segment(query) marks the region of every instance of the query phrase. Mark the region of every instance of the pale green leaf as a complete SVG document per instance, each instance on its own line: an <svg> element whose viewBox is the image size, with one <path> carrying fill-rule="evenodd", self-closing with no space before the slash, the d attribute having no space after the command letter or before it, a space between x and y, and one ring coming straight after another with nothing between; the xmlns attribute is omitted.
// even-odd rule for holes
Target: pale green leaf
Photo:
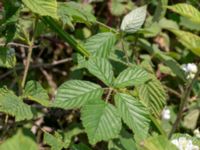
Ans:
<svg viewBox="0 0 200 150"><path fill-rule="evenodd" d="M58 18L57 13L57 1L55 0L22 0L23 3L33 12L42 16L50 16L54 18Z"/></svg>
<svg viewBox="0 0 200 150"><path fill-rule="evenodd" d="M13 68L15 66L16 62L15 51L14 49L10 49L5 47L0 47L0 67L9 68Z"/></svg>
<svg viewBox="0 0 200 150"><path fill-rule="evenodd" d="M114 75L111 64L110 63L107 59L103 58L95 57L94 58L90 58L88 62L87 63L87 68L91 74L92 74L98 78L102 81L107 85L112 85L113 80L114 76Z"/></svg>
<svg viewBox="0 0 200 150"><path fill-rule="evenodd" d="M103 33L99 33L93 36L88 39L87 40L84 46L85 46L86 49L94 56L100 57L107 58L109 57L110 53L111 52L116 40L116 38L114 34L110 32L107 32Z"/></svg>
<svg viewBox="0 0 200 150"><path fill-rule="evenodd" d="M179 150L165 137L160 135L158 136L154 136L147 139L142 143L140 148L138 149L141 150Z"/></svg>
<svg viewBox="0 0 200 150"><path fill-rule="evenodd" d="M86 104L83 108L81 112L81 118L85 129L89 139L89 142L94 145L95 144L100 141L112 139L117 137L120 131L121 127L121 119L115 107L112 105L101 100L94 100L93 102Z"/></svg>
<svg viewBox="0 0 200 150"><path fill-rule="evenodd" d="M57 107L59 107L65 109L71 109L78 108L82 106L87 102L93 99L99 98L102 96L103 90L99 85L92 83L88 81L75 80L71 80L62 84L58 89L56 97L54 102L52 106Z"/></svg>
<svg viewBox="0 0 200 150"><path fill-rule="evenodd" d="M47 106L49 105L49 97L46 90L42 87L40 83L35 81L28 81L26 84L24 91L24 93L23 97L28 98L26 99L34 101L42 105Z"/></svg>
<svg viewBox="0 0 200 150"><path fill-rule="evenodd" d="M0 150L38 150L39 148L36 143L36 141L34 136L29 130L25 129L19 129L15 135L8 139L0 145Z"/></svg>
<svg viewBox="0 0 200 150"><path fill-rule="evenodd" d="M167 97L166 91L165 91L163 86L162 85L159 80L158 81L155 77L145 83L137 87L140 100L142 100L145 105L150 109L151 113L152 113L156 116L159 117L161 112L165 105Z"/></svg>
<svg viewBox="0 0 200 150"><path fill-rule="evenodd" d="M0 91L0 112L2 112L8 114L12 116L14 116L16 121L19 121L27 119L27 120L32 118L33 116L30 106L24 103L23 102L23 101L12 92L4 88L1 88Z"/></svg>
<svg viewBox="0 0 200 150"><path fill-rule="evenodd" d="M184 127L188 129L194 130L196 128L200 114L200 110L198 108L196 109L191 110L184 116L183 125Z"/></svg>
<svg viewBox="0 0 200 150"><path fill-rule="evenodd" d="M134 133L136 140L142 140L147 137L148 132L150 123L149 114L148 110L144 106L139 100L129 95L121 93L117 93L114 98L115 98L115 103L120 114L123 120Z"/></svg>
<svg viewBox="0 0 200 150"><path fill-rule="evenodd" d="M180 42L182 44L188 49L192 51L193 53L199 56L200 56L200 38L199 36L189 32L178 30L169 30L172 31L178 38L178 39Z"/></svg>
<svg viewBox="0 0 200 150"><path fill-rule="evenodd" d="M198 23L200 23L200 11L191 5L189 4L184 3L181 3L177 4L171 6L167 6L167 8L185 17L186 17L192 21Z"/></svg>
<svg viewBox="0 0 200 150"><path fill-rule="evenodd" d="M130 67L121 72L115 80L114 82L114 86L118 88L122 88L128 86L134 86L145 83L149 78L149 76L147 72L141 67L137 66L132 66L134 67Z"/></svg>
<svg viewBox="0 0 200 150"><path fill-rule="evenodd" d="M121 30L125 32L132 33L136 32L139 28L140 29L144 22L146 17L146 6L142 6L142 7L137 8L133 10L123 18L121 25Z"/></svg>

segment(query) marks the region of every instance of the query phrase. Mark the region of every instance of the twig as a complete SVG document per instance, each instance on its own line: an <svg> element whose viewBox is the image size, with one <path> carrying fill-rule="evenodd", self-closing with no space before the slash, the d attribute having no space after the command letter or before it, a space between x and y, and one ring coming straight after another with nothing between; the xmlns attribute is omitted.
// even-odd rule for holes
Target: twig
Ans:
<svg viewBox="0 0 200 150"><path fill-rule="evenodd" d="M179 109L179 113L178 111L177 117L173 125L168 137L170 139L172 135L175 131L179 125L182 117L184 108L187 103L187 101L191 93L192 89L193 86L195 82L198 78L200 74L200 63L198 66L198 71L195 76L191 81L186 87L184 95L182 96L181 103Z"/></svg>
<svg viewBox="0 0 200 150"><path fill-rule="evenodd" d="M39 67L48 68L53 67L57 65L63 64L64 63L69 62L73 60L72 58L67 58L63 59L60 60L56 61L55 61L52 63L45 63L47 64L42 63L30 65L30 69L41 68ZM0 80L1 80L7 76L13 73L15 71L13 70L9 70L9 71L5 73L0 76ZM16 66L15 69L16 71L21 70L25 69L24 68L24 66Z"/></svg>
<svg viewBox="0 0 200 150"><path fill-rule="evenodd" d="M28 54L25 66L23 77L21 85L22 90L24 88L27 76L30 64L33 47L33 42L34 44L33 40L30 45L28 50Z"/></svg>
<svg viewBox="0 0 200 150"><path fill-rule="evenodd" d="M119 32L111 27L110 27L105 24L98 21L96 21L97 24L113 32L114 33L118 34Z"/></svg>
<svg viewBox="0 0 200 150"><path fill-rule="evenodd" d="M181 98L182 97L180 93L179 93L173 89L168 87L165 87L167 91L175 95L179 98Z"/></svg>
<svg viewBox="0 0 200 150"><path fill-rule="evenodd" d="M8 43L7 45L11 46L20 47L29 48L29 46L24 44L12 42ZM4 44L0 44L0 46L4 46ZM33 46L33 48L39 47L37 46Z"/></svg>

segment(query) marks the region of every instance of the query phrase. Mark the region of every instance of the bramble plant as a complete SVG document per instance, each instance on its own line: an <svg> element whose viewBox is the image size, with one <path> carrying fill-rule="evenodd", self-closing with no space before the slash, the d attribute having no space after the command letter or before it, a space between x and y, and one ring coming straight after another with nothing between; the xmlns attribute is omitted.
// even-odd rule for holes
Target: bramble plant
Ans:
<svg viewBox="0 0 200 150"><path fill-rule="evenodd" d="M55 0L1 0L0 5L0 114L0 150L31 150L46 149L59 150L63 149L80 150L199 150L200 144L199 132L200 122L200 82L199 78L200 70L200 36L200 19L199 2L186 0L183 4L165 0L154 0L133 2L129 0L112 0L108 1L96 0L59 1Z"/></svg>

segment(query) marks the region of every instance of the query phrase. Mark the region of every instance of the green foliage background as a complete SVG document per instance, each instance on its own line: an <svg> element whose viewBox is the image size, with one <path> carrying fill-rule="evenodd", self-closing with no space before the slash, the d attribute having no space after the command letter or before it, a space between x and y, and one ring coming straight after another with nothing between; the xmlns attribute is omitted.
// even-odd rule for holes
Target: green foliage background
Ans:
<svg viewBox="0 0 200 150"><path fill-rule="evenodd" d="M0 5L0 144L0 150L30 150L45 149L59 150L63 149L84 150L174 150L178 148L169 141L176 138L184 137L191 141L195 146L200 146L200 139L192 132L200 126L200 83L199 79L200 69L200 10L200 2L193 0L172 1L164 0L141 0L137 1L125 0L77 0L73 1L51 0L1 0ZM196 63L197 69L192 78L182 69L182 64ZM167 121L162 115L166 108L170 110L170 117Z"/></svg>

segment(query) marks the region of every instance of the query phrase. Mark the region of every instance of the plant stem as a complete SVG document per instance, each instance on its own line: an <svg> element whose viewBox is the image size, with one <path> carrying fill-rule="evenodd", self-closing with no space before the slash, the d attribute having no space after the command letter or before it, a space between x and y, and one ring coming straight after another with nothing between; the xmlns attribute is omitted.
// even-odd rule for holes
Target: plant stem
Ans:
<svg viewBox="0 0 200 150"><path fill-rule="evenodd" d="M111 27L110 27L105 24L98 21L96 21L97 24L109 30L114 33L119 34L119 32Z"/></svg>
<svg viewBox="0 0 200 150"><path fill-rule="evenodd" d="M22 81L21 86L22 90L24 88L27 76L30 64L31 58L33 47L33 42L31 42L28 50L28 54L27 58L24 72Z"/></svg>
<svg viewBox="0 0 200 150"><path fill-rule="evenodd" d="M121 43L122 47L122 48L124 52L127 64L130 66L131 63L130 63L128 54L125 48L123 38L122 39Z"/></svg>
<svg viewBox="0 0 200 150"><path fill-rule="evenodd" d="M176 130L180 123L183 113L184 107L186 106L187 102L188 99L191 93L192 89L192 88L194 84L198 78L200 74L200 63L198 66L198 70L196 74L195 73L195 77L191 80L192 81L188 83L186 87L185 92L182 97L181 102L179 109L179 111L177 115L177 117L173 125L168 137L170 139L172 135Z"/></svg>
<svg viewBox="0 0 200 150"><path fill-rule="evenodd" d="M106 97L106 103L107 103L112 93L113 89L111 88L109 88L108 93Z"/></svg>

